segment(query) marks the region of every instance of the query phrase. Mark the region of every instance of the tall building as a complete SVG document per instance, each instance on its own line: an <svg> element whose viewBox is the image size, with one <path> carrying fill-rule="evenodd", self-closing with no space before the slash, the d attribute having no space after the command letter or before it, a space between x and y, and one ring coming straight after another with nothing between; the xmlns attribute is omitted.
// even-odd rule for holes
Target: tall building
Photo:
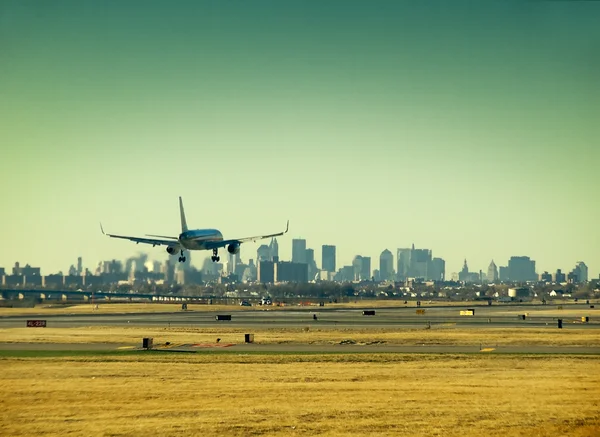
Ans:
<svg viewBox="0 0 600 437"><path fill-rule="evenodd" d="M432 258L432 251L427 249L415 249L413 244L411 251L410 263L409 276L417 278L429 279L429 275L428 270L431 264Z"/></svg>
<svg viewBox="0 0 600 437"><path fill-rule="evenodd" d="M578 261L576 267L578 271L578 275L580 283L581 282L586 282L589 280L588 269L587 265L582 261Z"/></svg>
<svg viewBox="0 0 600 437"><path fill-rule="evenodd" d="M262 261L257 261L257 278L258 282L263 283L275 283L275 265L272 261L268 260Z"/></svg>
<svg viewBox="0 0 600 437"><path fill-rule="evenodd" d="M352 263L354 280L357 281L361 280L362 264L362 256L358 255L356 256L355 256Z"/></svg>
<svg viewBox="0 0 600 437"><path fill-rule="evenodd" d="M588 269L585 263L581 261L578 261L574 269L569 273L568 278L571 282L588 282Z"/></svg>
<svg viewBox="0 0 600 437"><path fill-rule="evenodd" d="M542 282L547 283L552 282L552 274L551 274L546 271L543 272L543 273L539 275L539 281Z"/></svg>
<svg viewBox="0 0 600 437"><path fill-rule="evenodd" d="M308 280L308 264L304 263L284 262L274 263L274 272L275 282L285 282L306 283Z"/></svg>
<svg viewBox="0 0 600 437"><path fill-rule="evenodd" d="M371 274L371 258L369 257L362 257L362 263L360 275L360 280L367 281L368 281L372 279Z"/></svg>
<svg viewBox="0 0 600 437"><path fill-rule="evenodd" d="M292 263L300 263L307 264L306 257L306 239L292 239Z"/></svg>
<svg viewBox="0 0 600 437"><path fill-rule="evenodd" d="M82 275L83 271L82 261L82 257L78 257L77 262L77 275L80 276Z"/></svg>
<svg viewBox="0 0 600 437"><path fill-rule="evenodd" d="M387 281L393 279L393 273L394 275L393 266L393 255L387 248L381 253L380 258L379 279L382 281Z"/></svg>
<svg viewBox="0 0 600 437"><path fill-rule="evenodd" d="M257 266L260 261L271 261L272 259L271 254L271 250L269 246L265 244L262 244L257 250Z"/></svg>
<svg viewBox="0 0 600 437"><path fill-rule="evenodd" d="M279 257L279 248L278 243L276 238L273 238L270 243L269 246L270 254L270 258L271 260L278 259Z"/></svg>
<svg viewBox="0 0 600 437"><path fill-rule="evenodd" d="M508 265L508 272L509 280L515 282L537 281L538 276L535 271L535 261L526 256L514 256L510 258Z"/></svg>
<svg viewBox="0 0 600 437"><path fill-rule="evenodd" d="M332 245L322 245L322 270L329 272L336 272L336 246Z"/></svg>
<svg viewBox="0 0 600 437"><path fill-rule="evenodd" d="M560 270L562 269L557 269L555 273L552 276L552 281L556 283L562 283L566 282L566 275Z"/></svg>
<svg viewBox="0 0 600 437"><path fill-rule="evenodd" d="M308 266L308 280L311 281L315 279L318 270L316 264L314 257L314 249L308 248L310 249L306 249L306 263Z"/></svg>
<svg viewBox="0 0 600 437"><path fill-rule="evenodd" d="M459 281L463 282L467 282L469 279L469 271L467 261L465 258L464 262L463 267L460 273L459 274Z"/></svg>
<svg viewBox="0 0 600 437"><path fill-rule="evenodd" d="M409 275L409 271L411 263L411 249L407 248L401 248L397 250L397 276L398 280L402 281L406 279Z"/></svg>
<svg viewBox="0 0 600 437"><path fill-rule="evenodd" d="M492 260L488 268L487 275L487 281L493 283L497 282L499 278L499 274L498 269L494 261Z"/></svg>
<svg viewBox="0 0 600 437"><path fill-rule="evenodd" d="M508 267L504 266L500 266L499 269L499 278L500 282L508 282L509 280L509 271Z"/></svg>
<svg viewBox="0 0 600 437"><path fill-rule="evenodd" d="M441 281L441 282L445 281L445 260L441 258L433 258L431 265L430 279L436 281Z"/></svg>

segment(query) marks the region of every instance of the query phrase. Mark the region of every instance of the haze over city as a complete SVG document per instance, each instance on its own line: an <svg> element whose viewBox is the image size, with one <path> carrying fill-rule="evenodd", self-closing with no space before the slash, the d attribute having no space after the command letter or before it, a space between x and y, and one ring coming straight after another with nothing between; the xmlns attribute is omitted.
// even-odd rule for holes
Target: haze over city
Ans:
<svg viewBox="0 0 600 437"><path fill-rule="evenodd" d="M0 266L8 268L16 261L42 267L45 273L64 271L81 255L91 269L99 260L123 259L142 251L161 261L168 257L163 248L152 249L103 237L98 222L113 233L176 235L179 231L177 196L184 196L189 226L219 228L227 239L283 230L289 218L291 232L278 240L281 254L290 259L293 238L306 238L320 266L320 246L337 245L338 265L349 265L356 254L378 258L382 250L418 246L446 260L446 272L459 272L465 257L474 270L485 269L493 258L499 266L515 254L534 258L538 272L570 269L581 259L589 266L591 278L600 273L598 185L600 121L599 2L365 2L321 3L260 1L200 2L107 2L54 1L46 2L5 1L0 3L0 143L5 156L0 177L5 206L0 217ZM246 243L240 250L244 259L253 258L260 243ZM193 254L198 267L208 253Z"/></svg>

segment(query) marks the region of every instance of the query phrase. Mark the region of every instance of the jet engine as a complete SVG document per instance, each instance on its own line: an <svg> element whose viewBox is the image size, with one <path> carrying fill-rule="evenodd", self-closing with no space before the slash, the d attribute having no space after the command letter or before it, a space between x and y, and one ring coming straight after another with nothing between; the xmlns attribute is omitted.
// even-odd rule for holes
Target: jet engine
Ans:
<svg viewBox="0 0 600 437"><path fill-rule="evenodd" d="M240 244L238 243L232 243L227 246L227 251L231 254L238 254L240 251Z"/></svg>
<svg viewBox="0 0 600 437"><path fill-rule="evenodd" d="M166 249L167 253L168 253L173 256L179 254L181 249L180 250L179 246L168 246Z"/></svg>

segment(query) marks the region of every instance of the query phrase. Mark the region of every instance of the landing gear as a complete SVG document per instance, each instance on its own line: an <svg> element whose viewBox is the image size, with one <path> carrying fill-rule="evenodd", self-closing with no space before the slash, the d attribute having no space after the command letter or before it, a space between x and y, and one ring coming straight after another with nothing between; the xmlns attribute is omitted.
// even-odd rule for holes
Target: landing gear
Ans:
<svg viewBox="0 0 600 437"><path fill-rule="evenodd" d="M181 262L185 263L186 259L186 256L185 258L184 253L182 249L181 251L181 257L180 255L179 260L180 264Z"/></svg>
<svg viewBox="0 0 600 437"><path fill-rule="evenodd" d="M213 249L213 256L211 257L211 261L214 262L218 262L220 261L220 257L218 255L218 249L214 248L216 249Z"/></svg>

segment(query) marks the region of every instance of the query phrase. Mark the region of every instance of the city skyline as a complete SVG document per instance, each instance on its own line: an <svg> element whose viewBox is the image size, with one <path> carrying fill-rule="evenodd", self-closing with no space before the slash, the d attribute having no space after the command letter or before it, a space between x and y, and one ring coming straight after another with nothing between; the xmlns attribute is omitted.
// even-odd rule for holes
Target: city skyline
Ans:
<svg viewBox="0 0 600 437"><path fill-rule="evenodd" d="M495 259L491 260L487 268L467 268L467 259L464 259L462 269L446 269L447 261L441 257L432 257L432 249L423 249L412 246L412 249L398 248L396 253L384 248L377 257L357 254L352 256L352 261L347 264L339 264L333 273L340 273L344 268L351 267L360 269L361 279L369 278L376 274L381 275L381 263L382 257L391 257L388 261L392 267L391 271L395 277L399 274L400 262L398 258L401 252L410 251L417 256L428 254L429 262L435 273L424 271L420 267L407 265L406 268L416 268L418 272L406 270L401 276L406 278L424 276L437 277L441 274L445 276L446 281L455 280L472 282L472 277L482 274L484 278L489 278L492 270L494 278L501 279L510 270L518 272L520 276L528 280L535 281L539 280L545 273L551 276L558 272L562 272L567 280L567 275L571 270L579 268L583 264L585 271L585 281L598 278L589 273L589 265L583 260L578 260L570 265L551 268L541 268L533 257L521 255L511 255L503 265L496 266ZM290 252L289 257L280 256L278 238L273 238L270 244L259 244L255 252L245 256L242 252L236 255L229 255L223 259L224 273L231 274L237 264L243 263L247 265L251 259L254 266L258 266L259 259L271 260L273 257L285 263L291 262L314 263L319 271L328 271L321 256L320 263L314 255L315 251L305 239L296 238L303 248L305 254L311 253L311 260L294 260L294 252ZM116 257L100 260L90 265L84 263L81 256L76 258L76 262L65 268L52 271L43 271L45 267L18 260L9 265L0 265L0 271L5 271L7 275L18 263L22 268L26 265L41 270L43 275L61 272L65 275L88 270L93 274L96 268L104 262L141 259L155 267L160 266L166 262L175 265L173 256L166 256L158 259L152 257L149 251L140 250L128 257L120 258ZM200 256L193 265L189 261L178 266L185 271L192 265L198 270L202 270L207 264L210 256ZM321 245L321 249L326 248L331 251L334 259L339 259L336 245ZM368 260L368 273L362 271L361 260ZM268 251L262 257L263 248ZM427 259L417 260L417 264ZM228 263L233 260L233 268ZM510 263L520 263L516 264L512 268ZM216 267L209 262L209 267ZM379 280L387 280L384 276ZM503 275L502 269L507 270Z"/></svg>
<svg viewBox="0 0 600 437"><path fill-rule="evenodd" d="M381 251L412 246L429 248L446 261L446 272L459 272L464 259L485 272L492 258L500 266L513 255L529 255L541 271L568 270L579 260L585 261L595 279L600 272L600 238L597 170L600 162L600 87L597 48L600 43L600 2L357 2L219 2L179 2L176 6L154 1L106 3L59 0L51 2L5 0L0 7L2 66L0 73L0 139L5 157L0 186L5 187L3 213L0 217L0 266L9 268L17 259L52 271L65 270L80 256L89 261L131 256L140 250L134 243L111 241L100 234L99 220L109 232L128 234L170 234L178 230L177 196L185 197L189 225L218 228L227 239L278 229L290 219L290 234L279 241L281 254L292 254L292 238L305 237L320 266L321 244L337 245L336 267L351 265L355 255L370 256L372 265L378 265ZM258 244L242 245L242 256L256 252ZM161 261L167 253L157 248L146 253Z"/></svg>

